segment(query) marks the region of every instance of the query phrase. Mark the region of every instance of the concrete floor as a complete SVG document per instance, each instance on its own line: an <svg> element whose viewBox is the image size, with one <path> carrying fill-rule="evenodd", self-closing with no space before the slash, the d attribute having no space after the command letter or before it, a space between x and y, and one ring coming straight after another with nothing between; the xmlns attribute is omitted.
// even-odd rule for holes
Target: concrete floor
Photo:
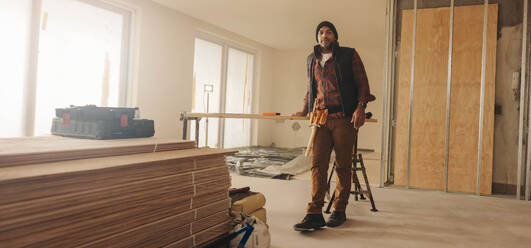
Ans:
<svg viewBox="0 0 531 248"><path fill-rule="evenodd" d="M288 181L239 176L233 173L232 178L233 187L251 186L251 190L263 193L266 197L267 217L271 235L273 248L348 247L531 247L531 202L527 202L491 197L478 197L473 195L455 194L432 191L410 190L391 188L372 188L378 212L371 212L369 200L356 202L351 196L347 212L347 222L338 228L327 228L311 233L301 233L293 231L292 225L303 219L305 206L310 197L310 181L301 179Z"/></svg>

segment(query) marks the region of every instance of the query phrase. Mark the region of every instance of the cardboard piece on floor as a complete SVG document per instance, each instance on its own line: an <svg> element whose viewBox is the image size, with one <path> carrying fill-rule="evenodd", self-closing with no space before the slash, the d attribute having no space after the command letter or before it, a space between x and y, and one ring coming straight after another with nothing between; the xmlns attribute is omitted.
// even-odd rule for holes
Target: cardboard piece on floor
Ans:
<svg viewBox="0 0 531 248"><path fill-rule="evenodd" d="M261 208L265 205L266 200L264 195L260 193L258 193L246 197L233 203L231 209L236 212L242 212L246 214L249 214L254 211Z"/></svg>

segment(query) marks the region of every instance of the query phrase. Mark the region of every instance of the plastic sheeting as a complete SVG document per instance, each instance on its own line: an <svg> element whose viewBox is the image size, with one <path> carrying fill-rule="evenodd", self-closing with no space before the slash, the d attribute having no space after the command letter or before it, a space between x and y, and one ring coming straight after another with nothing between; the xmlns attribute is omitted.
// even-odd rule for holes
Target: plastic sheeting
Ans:
<svg viewBox="0 0 531 248"><path fill-rule="evenodd" d="M272 165L260 170L261 173L276 174L284 174L297 175L303 173L307 171L311 168L311 157L307 157L303 154L300 154L292 160L283 165Z"/></svg>
<svg viewBox="0 0 531 248"><path fill-rule="evenodd" d="M227 163L231 170L241 175L250 176L276 178L289 180L293 176L305 172L311 168L311 157L306 158L303 153L304 148L293 148L255 147L247 147L245 148L241 148L238 153L227 157Z"/></svg>

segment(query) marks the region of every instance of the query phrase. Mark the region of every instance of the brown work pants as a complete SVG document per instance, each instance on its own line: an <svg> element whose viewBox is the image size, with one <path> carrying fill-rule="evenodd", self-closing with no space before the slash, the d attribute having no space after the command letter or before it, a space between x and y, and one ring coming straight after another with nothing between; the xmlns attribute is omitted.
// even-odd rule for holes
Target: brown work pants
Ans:
<svg viewBox="0 0 531 248"><path fill-rule="evenodd" d="M351 186L351 174L352 158L355 130L349 118L342 118L344 119L328 120L326 124L318 129L314 140L313 147L311 175L312 181L312 198L307 207L307 214L321 214L325 196L328 189L327 178L331 152L333 147L336 155L336 175L337 183L335 191L335 198L333 204L333 210L344 212L348 202Z"/></svg>

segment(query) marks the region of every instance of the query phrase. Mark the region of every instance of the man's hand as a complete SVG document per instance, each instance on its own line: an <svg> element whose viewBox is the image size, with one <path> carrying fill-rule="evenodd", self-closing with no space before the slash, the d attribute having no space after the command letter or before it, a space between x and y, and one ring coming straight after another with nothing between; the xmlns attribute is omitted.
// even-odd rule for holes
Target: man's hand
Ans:
<svg viewBox="0 0 531 248"><path fill-rule="evenodd" d="M307 115L308 114L302 111L301 112L297 112L294 114L291 115L294 116L302 116L303 117Z"/></svg>
<svg viewBox="0 0 531 248"><path fill-rule="evenodd" d="M365 124L365 110L362 106L358 106L354 112L352 118L351 123L355 124L354 125L354 128L358 129Z"/></svg>

